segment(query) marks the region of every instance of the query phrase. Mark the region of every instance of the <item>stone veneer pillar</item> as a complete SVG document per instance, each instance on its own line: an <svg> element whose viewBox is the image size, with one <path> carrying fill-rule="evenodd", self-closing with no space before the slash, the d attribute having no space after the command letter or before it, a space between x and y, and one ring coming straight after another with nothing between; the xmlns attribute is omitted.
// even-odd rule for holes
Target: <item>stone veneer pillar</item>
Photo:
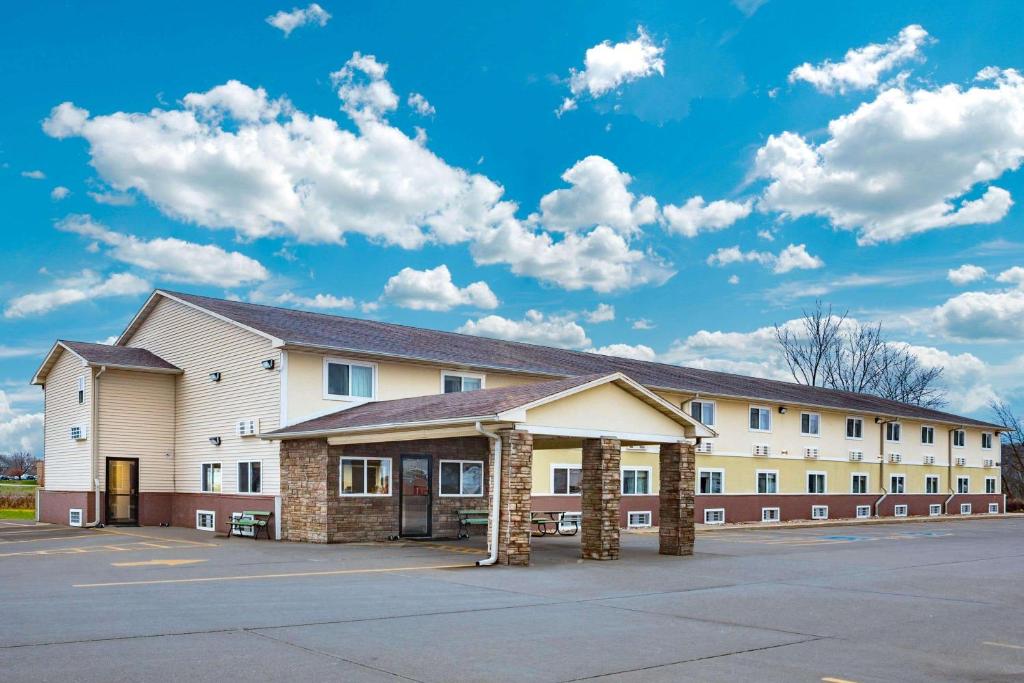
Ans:
<svg viewBox="0 0 1024 683"><path fill-rule="evenodd" d="M300 440L281 440L280 445L280 475L282 540L324 543L329 542L329 505L328 488L329 452L327 439L304 439Z"/></svg>
<svg viewBox="0 0 1024 683"><path fill-rule="evenodd" d="M529 432L514 430L500 430L501 442L501 481L498 529L498 564L525 566L530 563L530 538L533 438ZM496 522L492 519L488 523L492 525Z"/></svg>
<svg viewBox="0 0 1024 683"><path fill-rule="evenodd" d="M686 442L660 445L659 542L659 553L666 555L689 555L693 553L694 537L695 446Z"/></svg>
<svg viewBox="0 0 1024 683"><path fill-rule="evenodd" d="M621 457L621 445L618 439L606 437L595 439L584 439L582 449L582 555L583 559L612 560L619 558L620 544L619 513L620 509L621 481L620 465Z"/></svg>

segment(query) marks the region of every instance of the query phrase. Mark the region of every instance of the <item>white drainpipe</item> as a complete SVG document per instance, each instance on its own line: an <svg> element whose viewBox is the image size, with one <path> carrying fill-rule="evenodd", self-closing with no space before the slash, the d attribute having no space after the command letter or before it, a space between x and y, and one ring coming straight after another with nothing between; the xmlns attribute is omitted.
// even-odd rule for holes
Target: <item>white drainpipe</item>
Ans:
<svg viewBox="0 0 1024 683"><path fill-rule="evenodd" d="M488 566L496 563L498 555L500 500L501 478L501 438L498 434L484 430L478 420L475 425L476 431L490 439L493 444L493 454L491 494L491 506L489 518L491 521L489 549L489 556L476 562L476 566Z"/></svg>
<svg viewBox="0 0 1024 683"><path fill-rule="evenodd" d="M102 528L100 516L101 511L100 498L100 482L97 464L98 444L98 416L99 394L99 378L107 370L106 366L102 366L94 377L91 401L91 420L89 438L91 442L90 446L91 454L91 473L94 485L94 522L82 524L86 528L98 527Z"/></svg>

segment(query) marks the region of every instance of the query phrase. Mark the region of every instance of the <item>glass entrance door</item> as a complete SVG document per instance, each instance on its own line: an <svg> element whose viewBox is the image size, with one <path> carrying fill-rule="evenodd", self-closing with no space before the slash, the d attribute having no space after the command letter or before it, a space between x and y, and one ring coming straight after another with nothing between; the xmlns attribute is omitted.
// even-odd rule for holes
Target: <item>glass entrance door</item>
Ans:
<svg viewBox="0 0 1024 683"><path fill-rule="evenodd" d="M138 459L114 459L108 458L106 472L106 493L107 507L106 524L136 524L138 520Z"/></svg>
<svg viewBox="0 0 1024 683"><path fill-rule="evenodd" d="M431 456L419 455L406 455L401 457L401 488L400 495L401 517L400 532L402 536L429 536L431 532L432 485L431 468Z"/></svg>

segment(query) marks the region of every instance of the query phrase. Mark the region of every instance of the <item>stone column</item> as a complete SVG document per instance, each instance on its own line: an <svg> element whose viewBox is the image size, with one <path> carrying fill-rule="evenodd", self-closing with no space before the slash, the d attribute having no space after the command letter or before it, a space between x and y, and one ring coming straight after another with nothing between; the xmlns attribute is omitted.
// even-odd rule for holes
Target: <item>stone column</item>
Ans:
<svg viewBox="0 0 1024 683"><path fill-rule="evenodd" d="M498 526L498 564L525 566L530 562L530 534L533 438L529 432L515 430L501 430L502 450L500 504ZM494 524L496 520L490 519L488 524Z"/></svg>
<svg viewBox="0 0 1024 683"><path fill-rule="evenodd" d="M280 460L281 522L283 540L329 543L329 502L328 492L329 452L327 439L303 439L299 440L284 440L280 442Z"/></svg>
<svg viewBox="0 0 1024 683"><path fill-rule="evenodd" d="M686 442L660 445L659 542L659 553L667 555L689 555L693 554L694 535L695 446Z"/></svg>
<svg viewBox="0 0 1024 683"><path fill-rule="evenodd" d="M620 547L620 518L621 475L620 470L621 452L620 441L614 438L602 437L598 439L584 439L582 450L582 553L583 559L610 560L618 559Z"/></svg>

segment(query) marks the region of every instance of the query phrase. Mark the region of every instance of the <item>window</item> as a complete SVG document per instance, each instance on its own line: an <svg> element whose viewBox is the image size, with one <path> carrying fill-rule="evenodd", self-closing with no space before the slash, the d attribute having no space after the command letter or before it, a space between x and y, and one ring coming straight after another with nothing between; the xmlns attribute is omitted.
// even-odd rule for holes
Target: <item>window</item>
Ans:
<svg viewBox="0 0 1024 683"><path fill-rule="evenodd" d="M939 491L939 475L927 475L925 478L925 493L930 494L937 494Z"/></svg>
<svg viewBox="0 0 1024 683"><path fill-rule="evenodd" d="M985 477L985 493L990 494L996 493L996 477Z"/></svg>
<svg viewBox="0 0 1024 683"><path fill-rule="evenodd" d="M442 374L442 385L443 393L458 393L478 390L483 388L483 375L452 373L446 372Z"/></svg>
<svg viewBox="0 0 1024 683"><path fill-rule="evenodd" d="M356 458L342 457L340 464L340 496L391 496L391 458Z"/></svg>
<svg viewBox="0 0 1024 683"><path fill-rule="evenodd" d="M215 531L215 520L216 514L214 511L202 510L196 510L196 529L207 531Z"/></svg>
<svg viewBox="0 0 1024 683"><path fill-rule="evenodd" d="M780 521L780 508L776 507L768 507L766 508L762 508L762 522L776 522Z"/></svg>
<svg viewBox="0 0 1024 683"><path fill-rule="evenodd" d="M890 478L890 493L895 494L901 494L905 493L905 476L901 474L893 474Z"/></svg>
<svg viewBox="0 0 1024 683"><path fill-rule="evenodd" d="M753 431L762 431L766 432L771 430L771 409L764 407L751 406L749 409L749 428Z"/></svg>
<svg viewBox="0 0 1024 683"><path fill-rule="evenodd" d="M483 496L483 461L466 461L440 460L440 496Z"/></svg>
<svg viewBox="0 0 1024 683"><path fill-rule="evenodd" d="M201 466L201 492L221 493L222 488L221 467L221 463L203 463Z"/></svg>
<svg viewBox="0 0 1024 683"><path fill-rule="evenodd" d="M960 515L970 515L972 512L972 505L969 503L964 503L960 505Z"/></svg>
<svg viewBox="0 0 1024 683"><path fill-rule="evenodd" d="M848 417L846 420L846 439L863 439L863 419L858 417Z"/></svg>
<svg viewBox="0 0 1024 683"><path fill-rule="evenodd" d="M934 427L928 426L921 426L921 443L930 445L934 443Z"/></svg>
<svg viewBox="0 0 1024 683"><path fill-rule="evenodd" d="M886 423L886 440L892 442L899 442L901 439L901 425L897 422Z"/></svg>
<svg viewBox="0 0 1024 683"><path fill-rule="evenodd" d="M708 469L703 469L699 471L699 493L704 494L720 494L724 492L724 470L718 469L714 470Z"/></svg>
<svg viewBox="0 0 1024 683"><path fill-rule="evenodd" d="M769 471L759 470L756 474L756 490L758 494L771 494L778 493L778 470Z"/></svg>
<svg viewBox="0 0 1024 683"><path fill-rule="evenodd" d="M988 514L999 514L999 507L998 503L990 503L988 506Z"/></svg>
<svg viewBox="0 0 1024 683"><path fill-rule="evenodd" d="M718 508L716 509L706 509L704 512L704 524L723 524L725 521L725 512L724 508Z"/></svg>
<svg viewBox="0 0 1024 683"><path fill-rule="evenodd" d="M641 512L628 512L627 525L630 528L643 528L652 526L652 517L651 512L647 511Z"/></svg>
<svg viewBox="0 0 1024 683"><path fill-rule="evenodd" d="M826 493L826 474L822 472L807 472L807 493L817 493L821 494Z"/></svg>
<svg viewBox="0 0 1024 683"><path fill-rule="evenodd" d="M871 506L867 505L858 505L855 513L857 519L871 518Z"/></svg>
<svg viewBox="0 0 1024 683"><path fill-rule="evenodd" d="M820 415L816 413L801 413L801 435L820 436Z"/></svg>
<svg viewBox="0 0 1024 683"><path fill-rule="evenodd" d="M929 516L938 516L942 514L942 508L941 504L929 504Z"/></svg>
<svg viewBox="0 0 1024 683"><path fill-rule="evenodd" d="M811 507L811 518L817 520L824 519L828 519L828 506L820 506L816 505Z"/></svg>
<svg viewBox="0 0 1024 683"><path fill-rule="evenodd" d="M374 397L374 378L375 366L370 364L352 362L325 358L324 389L325 398L332 399L357 399L362 398L369 399Z"/></svg>
<svg viewBox="0 0 1024 683"><path fill-rule="evenodd" d="M962 494L969 493L969 476L957 476L957 493Z"/></svg>
<svg viewBox="0 0 1024 683"><path fill-rule="evenodd" d="M647 495L651 493L651 488L652 468L648 467L622 467L622 495Z"/></svg>
<svg viewBox="0 0 1024 683"><path fill-rule="evenodd" d="M552 467L552 493L558 495L579 495L581 492L581 467L570 465L556 465Z"/></svg>
<svg viewBox="0 0 1024 683"><path fill-rule="evenodd" d="M961 429L957 429L952 431L953 445L954 447L963 448L965 445L965 431Z"/></svg>
<svg viewBox="0 0 1024 683"><path fill-rule="evenodd" d="M238 493L261 493L261 473L262 465L261 461L247 461L238 463Z"/></svg>
<svg viewBox="0 0 1024 683"><path fill-rule="evenodd" d="M894 517L906 517L908 514L908 507L906 504L894 505Z"/></svg>
<svg viewBox="0 0 1024 683"><path fill-rule="evenodd" d="M86 382L85 377L79 377L77 381L77 400L79 404L84 404L85 394L85 386Z"/></svg>
<svg viewBox="0 0 1024 683"><path fill-rule="evenodd" d="M992 449L993 445L993 434L988 432L983 432L981 435L981 445L982 449L988 450Z"/></svg>
<svg viewBox="0 0 1024 683"><path fill-rule="evenodd" d="M851 493L858 494L863 494L868 492L868 475L864 473L853 473L851 476Z"/></svg>
<svg viewBox="0 0 1024 683"><path fill-rule="evenodd" d="M716 404L712 401L694 400L690 402L690 412L691 416L708 426L715 426L715 414Z"/></svg>

